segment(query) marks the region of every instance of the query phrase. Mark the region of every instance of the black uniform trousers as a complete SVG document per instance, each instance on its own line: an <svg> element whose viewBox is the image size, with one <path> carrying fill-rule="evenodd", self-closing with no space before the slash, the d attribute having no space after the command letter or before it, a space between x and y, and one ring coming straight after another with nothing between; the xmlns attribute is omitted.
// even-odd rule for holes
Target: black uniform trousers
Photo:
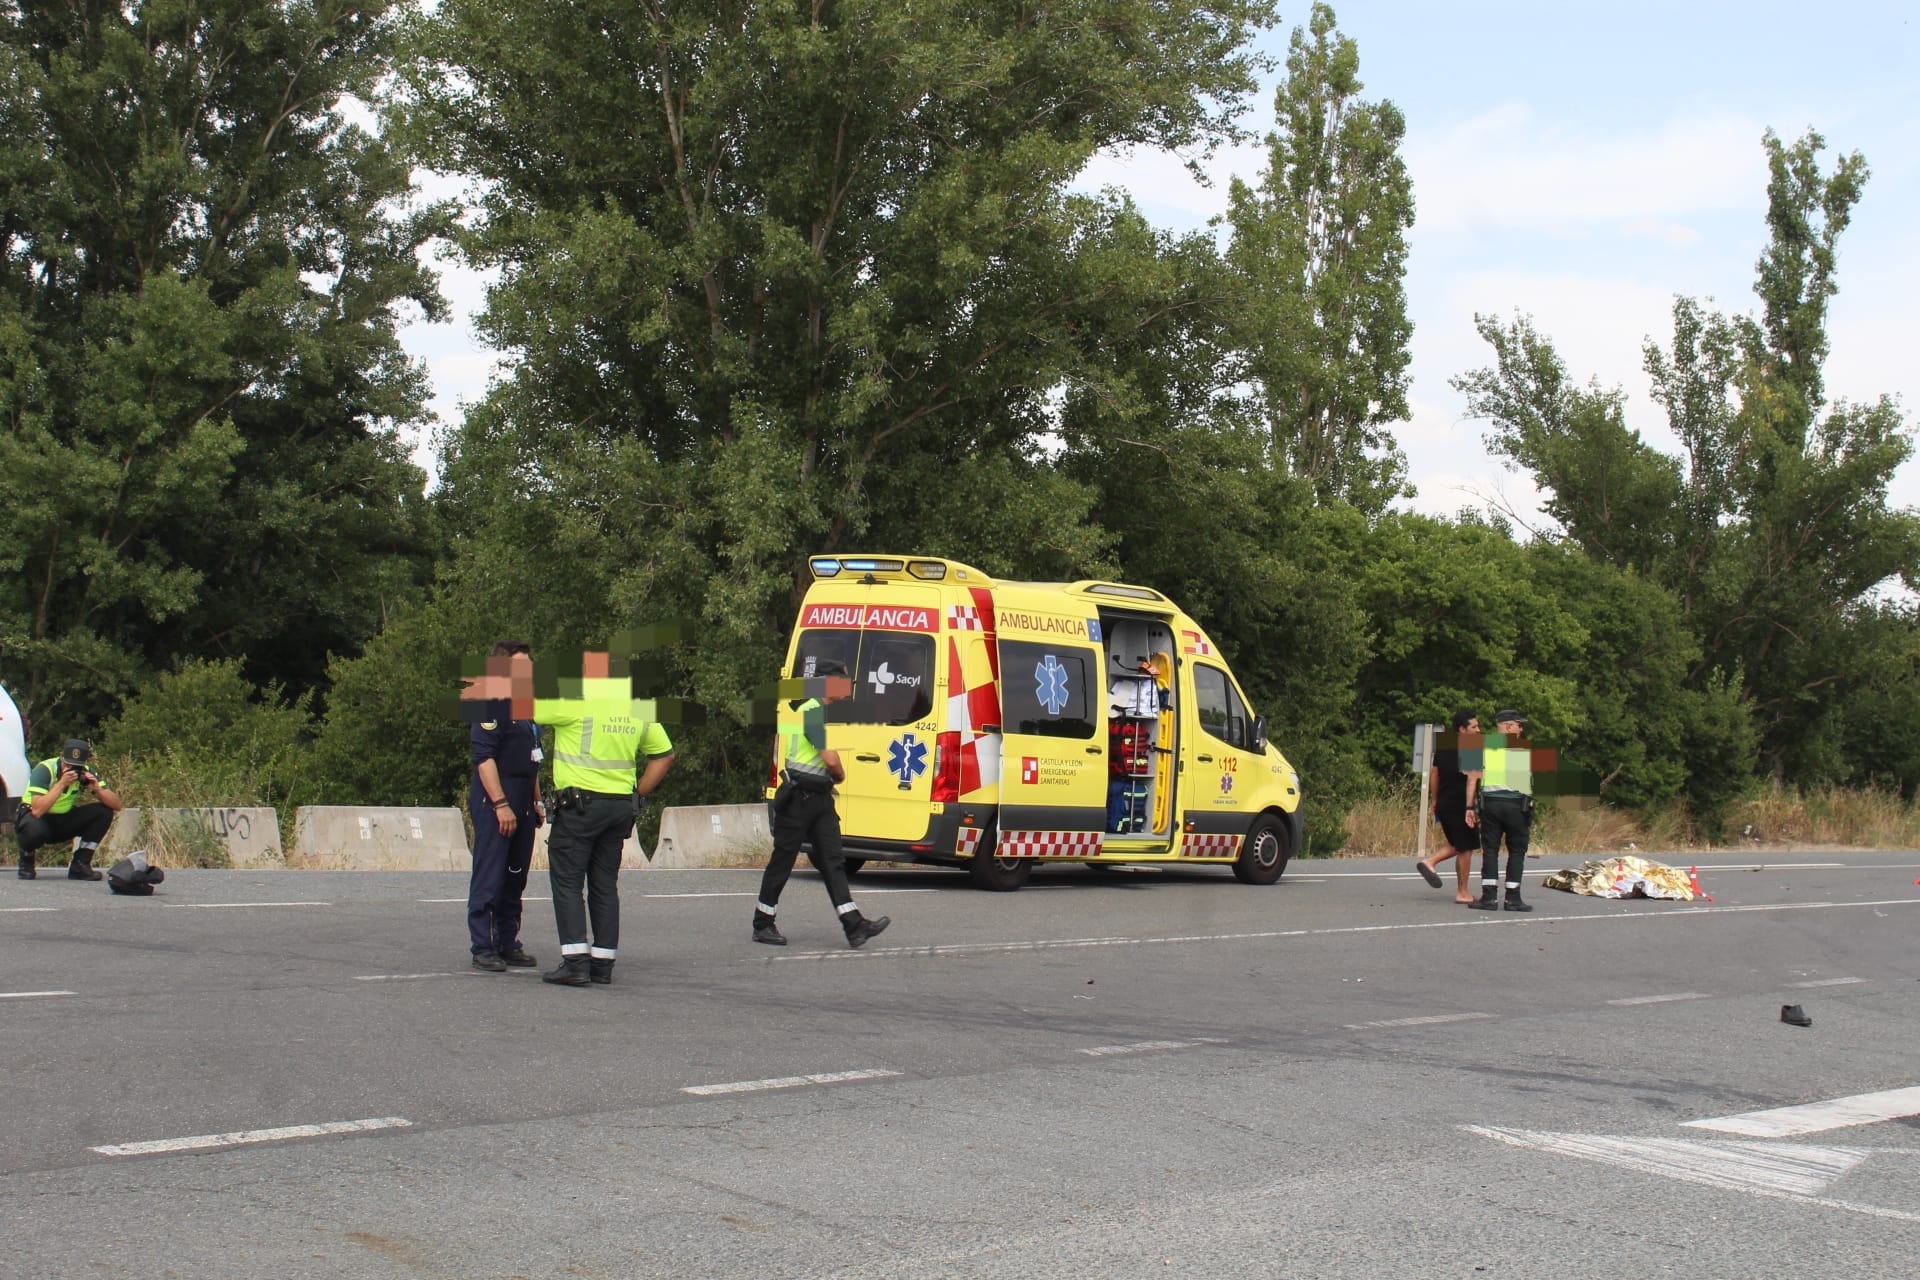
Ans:
<svg viewBox="0 0 1920 1280"><path fill-rule="evenodd" d="M548 851L555 918L563 957L615 958L619 932L618 875L623 844L634 828L632 796L584 792L578 808L560 802L552 815ZM586 906L582 906L583 881L586 889Z"/></svg>
<svg viewBox="0 0 1920 1280"><path fill-rule="evenodd" d="M777 798L772 813L773 851L762 880L758 901L768 907L775 907L792 872L803 842L810 844L810 861L822 873L830 897L837 910L853 902L844 867L840 825L832 792L806 789L787 783L781 789L790 793L785 800Z"/></svg>
<svg viewBox="0 0 1920 1280"><path fill-rule="evenodd" d="M1482 792L1479 822L1482 857L1482 885L1498 881L1500 847L1504 834L1507 850L1507 871L1505 883L1511 888L1520 884L1529 843L1533 801L1528 797L1514 793Z"/></svg>
<svg viewBox="0 0 1920 1280"><path fill-rule="evenodd" d="M27 817L16 823L16 833L21 854L30 855L44 845L55 842L67 842L77 837L95 847L106 836L115 814L103 804L77 805L65 813L50 813L40 818Z"/></svg>
<svg viewBox="0 0 1920 1280"><path fill-rule="evenodd" d="M511 838L501 833L496 812L476 778L469 792L474 828L473 862L468 902L470 940L473 953L513 951L518 945L524 893L535 835L532 779L501 777L502 788L519 824Z"/></svg>

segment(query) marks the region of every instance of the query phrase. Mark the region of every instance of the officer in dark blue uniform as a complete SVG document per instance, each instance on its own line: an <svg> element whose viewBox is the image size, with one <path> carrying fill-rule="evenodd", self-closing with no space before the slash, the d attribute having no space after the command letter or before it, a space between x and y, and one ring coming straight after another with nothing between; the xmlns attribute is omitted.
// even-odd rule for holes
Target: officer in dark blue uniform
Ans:
<svg viewBox="0 0 1920 1280"><path fill-rule="evenodd" d="M537 964L519 943L522 903L536 830L546 819L537 784L541 752L538 724L531 720L512 720L508 702L489 709L493 718L475 724L469 732L475 768L469 796L475 834L468 911L473 967L494 972ZM492 648L496 658L505 658L513 673L531 677L530 648L525 642L501 641Z"/></svg>

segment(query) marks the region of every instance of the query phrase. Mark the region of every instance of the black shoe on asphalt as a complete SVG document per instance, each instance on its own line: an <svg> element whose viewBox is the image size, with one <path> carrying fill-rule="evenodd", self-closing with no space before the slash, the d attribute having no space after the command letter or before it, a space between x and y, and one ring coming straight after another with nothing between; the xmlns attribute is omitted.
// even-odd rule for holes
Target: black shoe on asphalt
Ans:
<svg viewBox="0 0 1920 1280"><path fill-rule="evenodd" d="M593 984L606 985L611 984L614 961L610 959L592 958L590 962L590 980Z"/></svg>
<svg viewBox="0 0 1920 1280"><path fill-rule="evenodd" d="M477 952L472 955L471 964L473 968L490 972L506 972L507 964L501 956L493 952Z"/></svg>
<svg viewBox="0 0 1920 1280"><path fill-rule="evenodd" d="M1466 904L1468 909L1479 910L1500 910L1499 900L1492 890L1483 891L1482 897Z"/></svg>
<svg viewBox="0 0 1920 1280"><path fill-rule="evenodd" d="M849 946L856 949L862 947L867 941L883 932L890 924L890 918L885 916L870 920L863 918L847 929L846 934Z"/></svg>
<svg viewBox="0 0 1920 1280"><path fill-rule="evenodd" d="M506 965L514 967L533 967L537 965L537 960L516 944L512 947L500 950L497 954Z"/></svg>
<svg viewBox="0 0 1920 1280"><path fill-rule="evenodd" d="M1803 1027L1812 1026L1812 1020L1800 1005L1783 1005L1780 1016L1782 1023Z"/></svg>
<svg viewBox="0 0 1920 1280"><path fill-rule="evenodd" d="M562 959L558 967L543 974L542 979L546 983L576 987L585 987L591 981L588 957L584 956L573 957L569 956Z"/></svg>
<svg viewBox="0 0 1920 1280"><path fill-rule="evenodd" d="M752 940L756 943L778 946L788 946L788 941L778 928L776 922L770 920L763 924L758 922L753 925Z"/></svg>
<svg viewBox="0 0 1920 1280"><path fill-rule="evenodd" d="M1510 891L1505 897L1503 905L1503 910L1517 912L1528 912L1532 910L1532 906L1524 902L1518 893Z"/></svg>
<svg viewBox="0 0 1920 1280"><path fill-rule="evenodd" d="M98 881L104 878L103 873L95 869L91 864L91 858L84 859L77 857L70 864L67 871L67 878L75 880Z"/></svg>
<svg viewBox="0 0 1920 1280"><path fill-rule="evenodd" d="M16 873L18 878L31 880L37 878L35 860L32 856L21 855Z"/></svg>

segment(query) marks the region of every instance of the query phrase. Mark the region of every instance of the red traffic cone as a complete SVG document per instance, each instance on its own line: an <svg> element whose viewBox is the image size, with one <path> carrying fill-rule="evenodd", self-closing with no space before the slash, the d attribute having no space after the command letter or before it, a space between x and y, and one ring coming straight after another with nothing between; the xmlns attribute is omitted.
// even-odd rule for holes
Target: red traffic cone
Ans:
<svg viewBox="0 0 1920 1280"><path fill-rule="evenodd" d="M1690 868L1689 877L1689 885L1696 898L1703 899L1711 903L1714 899L1702 889L1698 878L1697 865Z"/></svg>

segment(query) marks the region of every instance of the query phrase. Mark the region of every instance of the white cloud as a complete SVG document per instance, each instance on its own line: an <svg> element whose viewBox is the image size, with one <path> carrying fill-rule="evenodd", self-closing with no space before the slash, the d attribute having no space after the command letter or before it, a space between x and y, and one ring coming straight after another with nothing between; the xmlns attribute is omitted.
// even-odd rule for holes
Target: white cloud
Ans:
<svg viewBox="0 0 1920 1280"><path fill-rule="evenodd" d="M1681 245L1697 242L1699 232L1682 221L1686 216L1756 206L1764 199L1765 177L1761 123L1733 113L1678 117L1650 132L1618 135L1577 135L1539 117L1525 104L1506 104L1438 134L1413 133L1405 147L1423 225L1430 228L1528 228L1575 236L1600 225Z"/></svg>

